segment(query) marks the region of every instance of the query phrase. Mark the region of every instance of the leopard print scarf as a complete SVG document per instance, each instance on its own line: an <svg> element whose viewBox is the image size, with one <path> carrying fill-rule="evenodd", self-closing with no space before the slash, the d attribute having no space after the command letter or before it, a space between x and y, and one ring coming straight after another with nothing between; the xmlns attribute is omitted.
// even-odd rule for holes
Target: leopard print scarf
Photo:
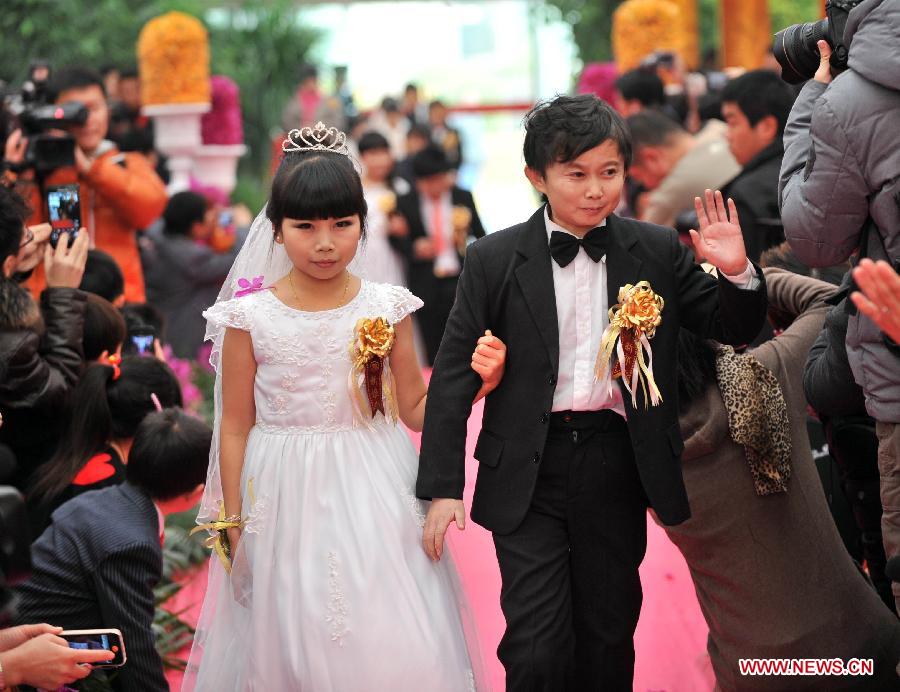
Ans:
<svg viewBox="0 0 900 692"><path fill-rule="evenodd" d="M771 372L750 354L736 354L731 346L720 346L717 351L716 366L718 383L728 416L730 434L734 442L744 447L757 495L762 496L787 491L787 482L791 474L791 457L792 449L786 403L779 383Z"/></svg>

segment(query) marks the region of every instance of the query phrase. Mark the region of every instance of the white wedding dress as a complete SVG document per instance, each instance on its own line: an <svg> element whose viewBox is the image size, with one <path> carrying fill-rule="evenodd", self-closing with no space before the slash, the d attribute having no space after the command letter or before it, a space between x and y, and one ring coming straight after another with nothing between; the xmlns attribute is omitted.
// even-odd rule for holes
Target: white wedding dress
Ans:
<svg viewBox="0 0 900 692"><path fill-rule="evenodd" d="M244 530L229 577L214 557L210 566L210 581L183 689L208 691L399 692L468 692L483 688L477 646L450 554L433 564L420 545L425 509L414 494L418 457L404 429L378 414L369 427L354 420L349 388L351 343L358 318L383 316L394 324L420 307L421 301L404 288L363 281L358 295L342 308L314 313L292 310L267 289L218 303L204 314L212 324L250 331L257 367L255 383L256 423L249 434L242 474Z"/></svg>

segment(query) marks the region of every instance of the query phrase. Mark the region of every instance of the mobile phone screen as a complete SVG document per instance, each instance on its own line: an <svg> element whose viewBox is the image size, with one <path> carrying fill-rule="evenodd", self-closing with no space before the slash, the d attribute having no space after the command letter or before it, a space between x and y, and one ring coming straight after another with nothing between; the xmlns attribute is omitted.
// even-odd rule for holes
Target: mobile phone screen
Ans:
<svg viewBox="0 0 900 692"><path fill-rule="evenodd" d="M79 635L69 635L67 638L69 648L87 650L110 650L110 639L108 634Z"/></svg>
<svg viewBox="0 0 900 692"><path fill-rule="evenodd" d="M69 648L83 650L109 650L115 655L109 660L93 664L98 667L118 667L124 663L124 651L120 636L113 632L96 631L92 632L75 633L63 632L61 636L67 641Z"/></svg>
<svg viewBox="0 0 900 692"><path fill-rule="evenodd" d="M142 355L152 354L154 337L152 334L143 334L139 335L132 335L131 339L138 353Z"/></svg>
<svg viewBox="0 0 900 692"><path fill-rule="evenodd" d="M68 234L68 245L71 246L80 228L81 219L79 189L78 185L67 185L48 188L47 201L51 231L50 243L55 248L62 233Z"/></svg>

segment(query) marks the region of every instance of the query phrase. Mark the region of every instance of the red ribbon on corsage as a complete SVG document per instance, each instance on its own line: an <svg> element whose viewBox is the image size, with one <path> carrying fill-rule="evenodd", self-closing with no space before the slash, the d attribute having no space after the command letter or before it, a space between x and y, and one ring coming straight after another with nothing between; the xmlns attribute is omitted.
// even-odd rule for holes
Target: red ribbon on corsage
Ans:
<svg viewBox="0 0 900 692"><path fill-rule="evenodd" d="M621 376L627 390L631 395L632 405L637 407L637 391L639 383L644 395L645 409L649 400L656 407L663 399L653 376L651 340L654 336L656 327L661 323L661 313L664 307L664 300L654 292L648 281L640 281L635 285L627 284L619 289L618 304L609 309L609 324L602 336L600 349L595 366L595 374L598 381L605 378L609 369L610 378L608 384L611 390L613 380ZM647 354L646 363L644 356L645 349Z"/></svg>
<svg viewBox="0 0 900 692"><path fill-rule="evenodd" d="M387 359L395 340L394 327L382 316L374 319L364 318L358 321L355 328L355 336L350 346L352 366L349 385L357 418L362 421L373 418L380 412L389 420L397 420L397 406L393 392L393 380ZM368 404L368 417L362 412Z"/></svg>

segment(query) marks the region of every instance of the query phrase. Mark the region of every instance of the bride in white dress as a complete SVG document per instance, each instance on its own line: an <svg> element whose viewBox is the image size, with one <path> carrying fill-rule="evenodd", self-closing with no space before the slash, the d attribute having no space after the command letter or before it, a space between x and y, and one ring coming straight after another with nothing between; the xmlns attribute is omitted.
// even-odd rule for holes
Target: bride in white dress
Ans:
<svg viewBox="0 0 900 692"><path fill-rule="evenodd" d="M414 352L409 315L423 304L406 289L357 279L346 270L361 235L365 206L359 179L343 149L343 134L318 128L292 133L265 212L258 217L216 304L205 313L217 371L215 439L207 485L198 523L208 523L220 559L211 560L209 584L182 689L211 691L462 692L487 689L472 625L451 559L431 562L420 545L424 510L414 492L418 456L397 418L418 429L424 413L425 388ZM496 385L503 365L478 371L486 378L482 395ZM496 355L496 339L481 340Z"/></svg>

